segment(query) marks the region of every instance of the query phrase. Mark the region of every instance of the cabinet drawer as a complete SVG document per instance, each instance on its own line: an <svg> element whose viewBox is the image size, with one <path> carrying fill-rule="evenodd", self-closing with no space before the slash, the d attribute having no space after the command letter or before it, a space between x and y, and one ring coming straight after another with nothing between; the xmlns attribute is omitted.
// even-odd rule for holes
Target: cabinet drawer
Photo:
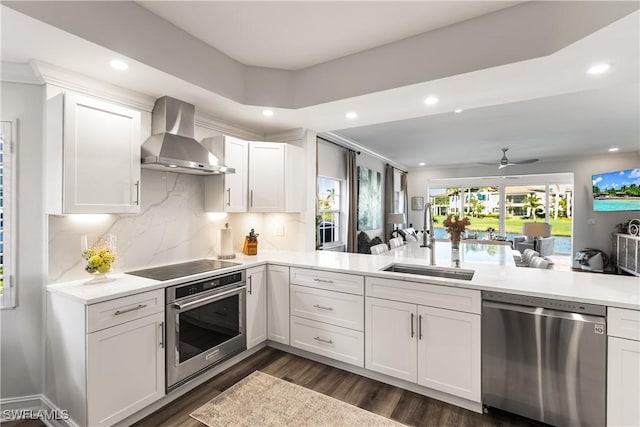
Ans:
<svg viewBox="0 0 640 427"><path fill-rule="evenodd" d="M475 290L413 282L388 279L373 277L366 277L366 292L367 296L405 302L434 307L479 314L481 313L481 292Z"/></svg>
<svg viewBox="0 0 640 427"><path fill-rule="evenodd" d="M295 316L291 316L291 346L360 367L364 367L364 333L311 320L299 318Z"/></svg>
<svg viewBox="0 0 640 427"><path fill-rule="evenodd" d="M88 333L94 332L103 329L160 312L164 312L164 289L161 289L153 291L137 294L100 303L88 306L87 311L87 327Z"/></svg>
<svg viewBox="0 0 640 427"><path fill-rule="evenodd" d="M608 326L608 335L623 338L640 341L640 311L608 307L608 319L607 320Z"/></svg>
<svg viewBox="0 0 640 427"><path fill-rule="evenodd" d="M290 283L312 287L316 288L343 292L360 295L364 295L364 277L356 275L308 269L295 268L291 268Z"/></svg>
<svg viewBox="0 0 640 427"><path fill-rule="evenodd" d="M329 291L321 289L291 285L290 290L291 314L296 316L327 323L334 325L362 331L364 326L364 296Z"/></svg>

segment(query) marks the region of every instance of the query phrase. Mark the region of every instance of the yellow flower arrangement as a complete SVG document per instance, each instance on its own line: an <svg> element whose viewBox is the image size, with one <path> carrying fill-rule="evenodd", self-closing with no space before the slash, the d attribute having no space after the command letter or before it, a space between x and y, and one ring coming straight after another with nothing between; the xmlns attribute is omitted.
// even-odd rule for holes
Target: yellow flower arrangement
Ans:
<svg viewBox="0 0 640 427"><path fill-rule="evenodd" d="M92 274L98 273L103 274L110 271L116 259L115 251L111 248L103 241L99 240L95 245L82 251L82 258L86 260L85 271Z"/></svg>

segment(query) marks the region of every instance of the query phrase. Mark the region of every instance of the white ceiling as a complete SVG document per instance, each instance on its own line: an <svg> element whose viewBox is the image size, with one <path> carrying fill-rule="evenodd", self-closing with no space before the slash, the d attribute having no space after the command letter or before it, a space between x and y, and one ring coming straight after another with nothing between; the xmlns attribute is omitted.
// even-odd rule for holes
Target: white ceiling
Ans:
<svg viewBox="0 0 640 427"><path fill-rule="evenodd" d="M38 60L156 98L165 94L196 104L198 110L225 121L264 135L300 127L322 132L334 130L402 165L413 167L421 160L431 166L499 160L501 147L510 147L509 156L512 160L534 157L544 160L575 155L603 153L615 141L622 151L639 151L638 133L640 13L635 12L550 55L396 88L295 109L274 108L274 118L262 117L263 107L243 104L131 58L126 58L131 68L125 73L117 72L106 66L109 60L122 55L6 7L1 6L2 61L24 62ZM245 51L268 55L295 52L297 36L287 38L275 47ZM585 68L600 60L614 64L610 73L595 77L586 75ZM465 19L452 8L445 15L428 18L429 25L442 25L446 20ZM428 107L422 101L429 94L436 94L441 100L436 106ZM188 13L195 5L185 2L165 2ZM240 11L245 8L244 2L227 2L223 6ZM400 28L404 22L389 11L389 20ZM353 121L345 118L346 111L356 111L359 117ZM221 49L234 34L225 35L216 48ZM451 113L455 108L465 108L462 114ZM479 13L485 3L474 2L481 6L472 13ZM299 55L282 55L292 61ZM307 28L317 21L306 19ZM451 61L451 52L444 52ZM408 16L406 23L415 22ZM276 2L279 7L288 4Z"/></svg>
<svg viewBox="0 0 640 427"><path fill-rule="evenodd" d="M241 63L248 65L291 70L297 70L376 47L435 29L450 25L517 4L522 1L425 1L391 2L378 1L360 2L313 1L293 2L244 1L239 2L221 1L137 1L138 4Z"/></svg>

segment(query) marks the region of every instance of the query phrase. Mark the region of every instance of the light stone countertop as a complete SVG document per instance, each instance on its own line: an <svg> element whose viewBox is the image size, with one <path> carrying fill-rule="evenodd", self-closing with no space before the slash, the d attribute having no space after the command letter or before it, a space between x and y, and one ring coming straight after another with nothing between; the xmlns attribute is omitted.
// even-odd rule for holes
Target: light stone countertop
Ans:
<svg viewBox="0 0 640 427"><path fill-rule="evenodd" d="M240 264L236 266L214 271L216 275L269 263L297 267L373 276L416 282L465 288L509 293L640 310L640 278L631 276L515 267L506 257L511 252L507 245L497 245L496 252L482 254L484 250L470 247L463 241L460 251L461 268L475 270L473 279L468 281L380 271L394 262L427 266L430 255L429 249L419 248L417 244L411 244L378 256L325 251L306 252L264 251L255 256L238 255L236 259L229 260ZM48 285L46 291L71 298L83 304L93 304L116 298L165 287L184 282L185 277L163 282L120 273L112 276L114 280L108 283L88 284L84 280ZM436 242L436 266L452 268L451 253L448 243ZM208 277L212 272L190 275L187 280L195 280Z"/></svg>

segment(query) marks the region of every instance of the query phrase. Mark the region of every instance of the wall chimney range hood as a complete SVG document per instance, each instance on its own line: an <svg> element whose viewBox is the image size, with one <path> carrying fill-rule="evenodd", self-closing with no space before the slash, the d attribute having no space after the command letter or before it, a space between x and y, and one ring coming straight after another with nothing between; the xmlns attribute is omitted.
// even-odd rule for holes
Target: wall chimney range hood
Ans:
<svg viewBox="0 0 640 427"><path fill-rule="evenodd" d="M152 113L152 134L143 144L141 148L141 162L143 168L191 174L205 175L229 173L234 173L235 169L226 166L212 153L194 138L195 124L195 109L194 105L166 96L156 100Z"/></svg>

